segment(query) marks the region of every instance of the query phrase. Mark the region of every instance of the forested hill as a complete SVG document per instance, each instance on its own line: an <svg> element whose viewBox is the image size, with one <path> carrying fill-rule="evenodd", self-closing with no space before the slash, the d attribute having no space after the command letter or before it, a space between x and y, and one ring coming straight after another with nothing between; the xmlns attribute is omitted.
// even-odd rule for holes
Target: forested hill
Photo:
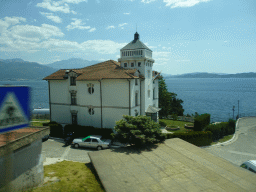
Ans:
<svg viewBox="0 0 256 192"><path fill-rule="evenodd" d="M225 74L209 73L190 73L179 75L173 75L165 74L161 75L166 79L173 78L256 78L256 73L252 72L248 72L250 73L245 73L229 74Z"/></svg>
<svg viewBox="0 0 256 192"><path fill-rule="evenodd" d="M0 60L0 69L1 73L0 78L1 81L14 80L41 80L45 77L57 71L57 69L56 69L39 64L35 62L32 62L24 61L20 59L12 59L10 60Z"/></svg>

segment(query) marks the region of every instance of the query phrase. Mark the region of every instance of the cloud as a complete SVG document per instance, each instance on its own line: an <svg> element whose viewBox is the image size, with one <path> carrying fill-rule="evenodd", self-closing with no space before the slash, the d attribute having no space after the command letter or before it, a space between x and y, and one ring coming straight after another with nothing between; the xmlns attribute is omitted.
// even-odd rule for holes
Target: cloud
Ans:
<svg viewBox="0 0 256 192"><path fill-rule="evenodd" d="M164 3L166 3L166 6L171 6L171 8L184 7L191 7L199 3L204 2L208 2L212 0L163 0Z"/></svg>
<svg viewBox="0 0 256 192"><path fill-rule="evenodd" d="M41 14L45 16L49 19L55 22L56 23L62 23L62 19L60 17L56 16L55 16L51 13L40 12Z"/></svg>
<svg viewBox="0 0 256 192"><path fill-rule="evenodd" d="M129 15L131 13L124 13L125 15Z"/></svg>
<svg viewBox="0 0 256 192"><path fill-rule="evenodd" d="M8 51L10 52L21 51L25 51L31 53L35 52L41 49L42 49L42 47L41 43L53 37L63 37L64 35L59 28L56 27L51 25L45 24L40 25L42 26L24 25L15 25L9 28L5 28L1 33L0 38L0 43L2 46L0 47L0 51L4 51L4 52Z"/></svg>
<svg viewBox="0 0 256 192"><path fill-rule="evenodd" d="M128 24L126 23L122 23L124 24L119 24L118 27L121 27L119 28L124 29L123 25L124 26Z"/></svg>
<svg viewBox="0 0 256 192"><path fill-rule="evenodd" d="M70 13L70 8L68 4L66 3L63 4L63 3L59 1L60 2L57 2L49 0L45 0L41 3L39 3L35 6L47 9L51 11L55 12L59 11L65 13Z"/></svg>
<svg viewBox="0 0 256 192"><path fill-rule="evenodd" d="M145 3L150 3L155 1L157 0L143 0L140 2Z"/></svg>
<svg viewBox="0 0 256 192"><path fill-rule="evenodd" d="M113 26L109 26L105 29L109 30L107 29L114 29L116 27L112 25Z"/></svg>
<svg viewBox="0 0 256 192"><path fill-rule="evenodd" d="M13 25L15 25L21 22L26 22L26 19L22 17L5 17L4 20L1 20L0 18L0 33L4 32L7 28Z"/></svg>
<svg viewBox="0 0 256 192"><path fill-rule="evenodd" d="M41 3L37 3L37 5L35 6L47 9L54 12L58 12L57 11L65 13L69 13L78 14L75 11L71 10L70 9L69 5L67 5L71 3L73 4L77 4L83 2L87 2L87 0L67 0L55 1L49 0L45 0Z"/></svg>
<svg viewBox="0 0 256 192"><path fill-rule="evenodd" d="M92 28L88 31L90 32L94 32L96 29L97 28Z"/></svg>
<svg viewBox="0 0 256 192"><path fill-rule="evenodd" d="M83 24L81 19L73 18L72 20L75 22L71 22L69 26L68 24L67 28L66 26L67 30L75 29L79 29L84 30L85 29L89 29L92 27L88 26L82 26L85 24Z"/></svg>
<svg viewBox="0 0 256 192"><path fill-rule="evenodd" d="M121 48L125 46L127 44L125 43L117 43L113 41L109 40L88 40L88 41L81 43L81 45L85 51L92 51L103 54L114 54L119 52Z"/></svg>

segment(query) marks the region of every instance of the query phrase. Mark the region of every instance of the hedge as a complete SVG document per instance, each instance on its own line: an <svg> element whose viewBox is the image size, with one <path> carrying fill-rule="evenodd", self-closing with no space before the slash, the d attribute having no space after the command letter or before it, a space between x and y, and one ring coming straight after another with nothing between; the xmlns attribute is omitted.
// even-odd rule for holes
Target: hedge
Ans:
<svg viewBox="0 0 256 192"><path fill-rule="evenodd" d="M206 114L208 113L197 116L194 120L194 126L193 130L196 131L201 131L207 126L210 124L210 114Z"/></svg>
<svg viewBox="0 0 256 192"><path fill-rule="evenodd" d="M234 134L235 132L235 124L236 126L235 120L230 119L229 122L224 122L217 124L213 125L215 124L208 125L208 126L204 128L204 131L211 131L213 133L212 138L213 142L214 141L218 140L224 136Z"/></svg>
<svg viewBox="0 0 256 192"><path fill-rule="evenodd" d="M167 134L167 139L175 138L179 138L197 146L206 146L210 145L211 142L212 144L212 133L209 131L194 131L196 132L192 131L194 132L180 133Z"/></svg>
<svg viewBox="0 0 256 192"><path fill-rule="evenodd" d="M61 125L54 121L47 123L43 123L43 126L50 126L50 136L53 137L63 138L64 137L63 133L63 129Z"/></svg>
<svg viewBox="0 0 256 192"><path fill-rule="evenodd" d="M66 134L70 132L74 132L74 137L85 137L89 135L99 135L103 136L103 137L108 139L112 139L111 134L112 132L113 134L113 129L109 128L95 128L92 126L87 126L75 125L69 124L64 126L64 134L66 137Z"/></svg>

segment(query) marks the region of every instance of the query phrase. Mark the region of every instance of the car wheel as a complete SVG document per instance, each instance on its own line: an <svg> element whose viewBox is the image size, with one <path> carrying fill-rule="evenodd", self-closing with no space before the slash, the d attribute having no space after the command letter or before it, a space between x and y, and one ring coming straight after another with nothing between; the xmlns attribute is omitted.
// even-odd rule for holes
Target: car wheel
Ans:
<svg viewBox="0 0 256 192"><path fill-rule="evenodd" d="M102 150L102 148L103 147L99 146L98 145L97 150Z"/></svg>
<svg viewBox="0 0 256 192"><path fill-rule="evenodd" d="M79 148L79 145L77 144L74 145L75 148Z"/></svg>

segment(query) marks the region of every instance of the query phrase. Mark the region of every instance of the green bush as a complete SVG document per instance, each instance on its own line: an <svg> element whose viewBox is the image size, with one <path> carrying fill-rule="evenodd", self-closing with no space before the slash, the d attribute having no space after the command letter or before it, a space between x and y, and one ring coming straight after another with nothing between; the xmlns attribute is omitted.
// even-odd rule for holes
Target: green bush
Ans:
<svg viewBox="0 0 256 192"><path fill-rule="evenodd" d="M164 121L160 119L159 122L159 123L161 127L166 127L167 125L165 121L164 123Z"/></svg>
<svg viewBox="0 0 256 192"><path fill-rule="evenodd" d="M208 131L200 131L196 132L192 131L192 132L181 133L167 134L167 138L169 139L174 138L179 138L183 140L188 142L197 146L209 146L212 141L212 132Z"/></svg>
<svg viewBox="0 0 256 192"><path fill-rule="evenodd" d="M145 144L153 143L157 143L162 141L165 139L165 135L161 132L159 124L153 121L148 117L144 116L139 116L135 117L126 115L123 115L124 119L122 119L116 122L116 126L114 128L116 132L112 134L114 140L118 140L122 143L126 143L133 144L138 147L139 147Z"/></svg>
<svg viewBox="0 0 256 192"><path fill-rule="evenodd" d="M202 131L206 126L210 124L210 114L206 114L208 113L200 115L196 117L195 116L194 123L194 129L192 130L197 131Z"/></svg>
<svg viewBox="0 0 256 192"><path fill-rule="evenodd" d="M50 136L53 137L63 138L63 129L61 125L54 121L47 123L47 126L50 126Z"/></svg>
<svg viewBox="0 0 256 192"><path fill-rule="evenodd" d="M236 121L232 119L229 119L228 124L229 130L229 134L234 134L235 132L236 125Z"/></svg>
<svg viewBox="0 0 256 192"><path fill-rule="evenodd" d="M64 130L64 134L66 137L66 134L70 132L74 132L74 137L85 137L91 135L100 135L105 138L107 139L111 139L112 138L111 135L113 133L113 129L109 128L95 128L92 126L85 126L77 125L67 124L69 125L65 125Z"/></svg>
<svg viewBox="0 0 256 192"><path fill-rule="evenodd" d="M234 133L232 128L230 127L228 122L223 122L215 125L213 124L207 126L204 130L205 131L211 131L213 133L212 137L213 141L214 141L218 140L224 136L229 135Z"/></svg>

